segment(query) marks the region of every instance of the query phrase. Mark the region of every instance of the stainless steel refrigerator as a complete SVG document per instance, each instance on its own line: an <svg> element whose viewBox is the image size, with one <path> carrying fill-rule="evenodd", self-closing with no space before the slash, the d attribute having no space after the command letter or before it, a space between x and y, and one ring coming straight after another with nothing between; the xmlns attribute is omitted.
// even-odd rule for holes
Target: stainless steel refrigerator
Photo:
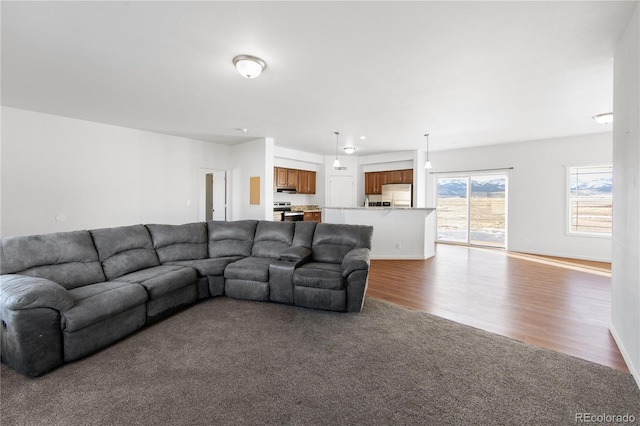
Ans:
<svg viewBox="0 0 640 426"><path fill-rule="evenodd" d="M382 194L381 198L382 202L390 202L390 206L395 207L412 207L412 184L384 184L382 187Z"/></svg>

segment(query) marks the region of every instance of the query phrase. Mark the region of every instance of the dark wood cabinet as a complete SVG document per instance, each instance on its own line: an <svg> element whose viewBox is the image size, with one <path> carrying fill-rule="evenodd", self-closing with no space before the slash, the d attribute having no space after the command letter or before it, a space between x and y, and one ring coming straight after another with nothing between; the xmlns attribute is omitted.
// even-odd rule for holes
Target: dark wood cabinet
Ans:
<svg viewBox="0 0 640 426"><path fill-rule="evenodd" d="M297 192L301 194L316 194L316 172L312 171L300 170L298 172L298 177Z"/></svg>
<svg viewBox="0 0 640 426"><path fill-rule="evenodd" d="M401 182L399 183L404 183L413 184L413 169L409 169L405 170L401 170Z"/></svg>
<svg viewBox="0 0 640 426"><path fill-rule="evenodd" d="M393 170L395 171L391 171L387 172L388 183L400 183L402 180L402 171L400 170Z"/></svg>
<svg viewBox="0 0 640 426"><path fill-rule="evenodd" d="M369 195L374 194L381 194L381 188L379 184L379 176L377 172L369 172L365 174L365 194Z"/></svg>
<svg viewBox="0 0 640 426"><path fill-rule="evenodd" d="M292 188L297 188L298 182L298 177L299 171L295 169L287 169L287 187Z"/></svg>
<svg viewBox="0 0 640 426"><path fill-rule="evenodd" d="M298 193L305 194L316 194L316 172L312 171L275 167L274 170L274 190L280 188L295 188Z"/></svg>
<svg viewBox="0 0 640 426"><path fill-rule="evenodd" d="M304 221L310 221L321 222L321 212L319 211L313 211L311 212L304 212Z"/></svg>
<svg viewBox="0 0 640 426"><path fill-rule="evenodd" d="M395 184L406 183L413 184L413 169L408 169L404 170L398 170L374 172L369 172L365 173L365 195L378 195L382 193L382 185L387 184Z"/></svg>
<svg viewBox="0 0 640 426"><path fill-rule="evenodd" d="M274 175L275 175L274 179L276 188L283 188L287 187L288 178L287 169L283 168L275 168L274 171L275 171Z"/></svg>

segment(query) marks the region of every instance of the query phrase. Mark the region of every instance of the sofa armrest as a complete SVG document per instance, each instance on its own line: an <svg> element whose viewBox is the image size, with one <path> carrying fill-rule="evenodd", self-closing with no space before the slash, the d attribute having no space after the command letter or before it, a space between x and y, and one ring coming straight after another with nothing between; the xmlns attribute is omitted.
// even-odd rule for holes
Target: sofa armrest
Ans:
<svg viewBox="0 0 640 426"><path fill-rule="evenodd" d="M1 345L2 349L2 361L18 372L27 376L37 376L63 363L63 340L61 326L61 311L66 311L74 305L74 301L66 289L55 282L42 278L20 275L1 275L0 280L0 317L2 321Z"/></svg>
<svg viewBox="0 0 640 426"><path fill-rule="evenodd" d="M359 270L363 270L368 271L370 267L370 250L365 248L357 248L349 251L345 256L342 262L341 268L343 277L347 277L353 272Z"/></svg>
<svg viewBox="0 0 640 426"><path fill-rule="evenodd" d="M48 308L60 311L65 311L74 306L74 300L66 289L60 285L48 279L21 275L2 275L0 278L0 306L5 309L14 310L21 310L39 308Z"/></svg>
<svg viewBox="0 0 640 426"><path fill-rule="evenodd" d="M280 253L279 260L298 262L310 258L311 254L311 250L305 247L301 246L290 247L285 249Z"/></svg>

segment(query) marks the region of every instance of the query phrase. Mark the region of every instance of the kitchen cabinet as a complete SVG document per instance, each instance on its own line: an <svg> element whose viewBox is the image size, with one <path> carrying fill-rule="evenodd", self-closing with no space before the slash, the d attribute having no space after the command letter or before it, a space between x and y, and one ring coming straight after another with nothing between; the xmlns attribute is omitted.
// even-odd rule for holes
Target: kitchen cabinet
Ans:
<svg viewBox="0 0 640 426"><path fill-rule="evenodd" d="M388 183L388 172L369 172L365 174L365 194L370 195L382 194L382 185Z"/></svg>
<svg viewBox="0 0 640 426"><path fill-rule="evenodd" d="M321 222L321 215L322 217L321 211L305 211L304 214L304 221L310 221Z"/></svg>
<svg viewBox="0 0 640 426"><path fill-rule="evenodd" d="M298 177L299 171L295 169L287 169L287 187L292 188L297 188L298 182Z"/></svg>
<svg viewBox="0 0 640 426"><path fill-rule="evenodd" d="M316 194L316 172L312 171L300 170L298 172L298 179L297 192L301 194Z"/></svg>
<svg viewBox="0 0 640 426"><path fill-rule="evenodd" d="M374 194L381 194L381 189L378 189L379 185L378 172L366 172L365 175L365 194L369 195Z"/></svg>
<svg viewBox="0 0 640 426"><path fill-rule="evenodd" d="M295 188L297 193L304 194L316 194L316 172L312 171L275 167L274 170L274 181L275 189L282 188L289 188L287 189Z"/></svg>
<svg viewBox="0 0 640 426"><path fill-rule="evenodd" d="M275 182L276 188L283 188L287 186L287 169L283 168L275 168L274 171L275 176L274 180Z"/></svg>
<svg viewBox="0 0 640 426"><path fill-rule="evenodd" d="M395 171L390 171L386 172L387 174L387 183L395 184L396 183L400 183L402 180L402 171L400 170L393 170Z"/></svg>
<svg viewBox="0 0 640 426"><path fill-rule="evenodd" d="M275 167L274 170L274 180L276 189L279 188L297 188L298 182L298 170L285 168Z"/></svg>
<svg viewBox="0 0 640 426"><path fill-rule="evenodd" d="M413 184L413 169L408 169L404 170L397 170L374 172L369 172L365 173L365 195L377 195L382 193L382 185L387 184L399 184L404 183Z"/></svg>
<svg viewBox="0 0 640 426"><path fill-rule="evenodd" d="M401 170L401 182L399 183L409 184L413 184L413 169L409 169L405 170Z"/></svg>

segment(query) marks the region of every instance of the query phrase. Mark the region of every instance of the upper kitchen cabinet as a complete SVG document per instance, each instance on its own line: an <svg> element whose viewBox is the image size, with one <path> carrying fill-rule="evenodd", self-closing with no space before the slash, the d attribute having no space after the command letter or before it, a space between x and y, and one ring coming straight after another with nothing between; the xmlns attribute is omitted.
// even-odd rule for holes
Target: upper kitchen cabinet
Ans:
<svg viewBox="0 0 640 426"><path fill-rule="evenodd" d="M288 186L287 185L287 169L283 168L276 168L278 167L274 168L274 180L276 188L280 188Z"/></svg>
<svg viewBox="0 0 640 426"><path fill-rule="evenodd" d="M294 169L281 168L277 167L274 170L274 180L276 189L281 188L285 188L292 189L297 188L298 182L298 170Z"/></svg>
<svg viewBox="0 0 640 426"><path fill-rule="evenodd" d="M390 171L386 172L387 176L387 183L397 183L401 182L402 178L402 171L400 170L392 170L394 171Z"/></svg>
<svg viewBox="0 0 640 426"><path fill-rule="evenodd" d="M374 172L365 172L365 195L377 195L382 194L382 185L387 184L413 183L413 169L408 169L404 170L397 170Z"/></svg>
<svg viewBox="0 0 640 426"><path fill-rule="evenodd" d="M371 195L382 194L382 185L388 183L387 181L388 179L387 172L369 172L365 174L365 194Z"/></svg>
<svg viewBox="0 0 640 426"><path fill-rule="evenodd" d="M298 181L297 192L301 194L316 194L316 172L314 171L298 170Z"/></svg>
<svg viewBox="0 0 640 426"><path fill-rule="evenodd" d="M401 170L401 179L399 183L408 184L413 184L413 169L408 169L406 170Z"/></svg>
<svg viewBox="0 0 640 426"><path fill-rule="evenodd" d="M274 170L274 179L275 189L289 189L294 190L298 193L303 194L316 194L316 172L312 171L275 167Z"/></svg>

